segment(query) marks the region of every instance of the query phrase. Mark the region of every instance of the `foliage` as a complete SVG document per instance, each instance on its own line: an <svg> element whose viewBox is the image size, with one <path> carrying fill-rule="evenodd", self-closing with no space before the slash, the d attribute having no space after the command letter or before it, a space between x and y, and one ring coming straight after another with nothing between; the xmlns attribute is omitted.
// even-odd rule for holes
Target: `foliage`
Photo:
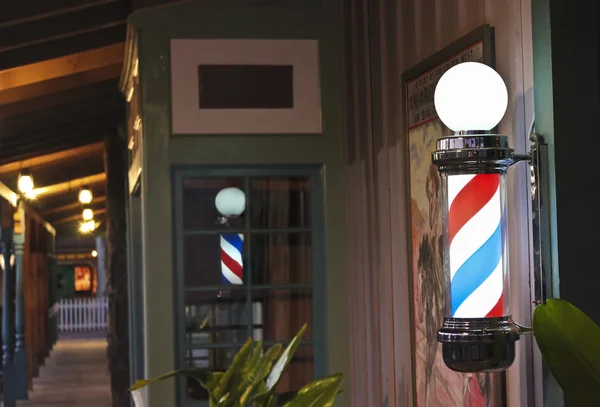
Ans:
<svg viewBox="0 0 600 407"><path fill-rule="evenodd" d="M549 299L546 304L535 308L533 320L533 328L537 343L544 359L550 370L563 390L566 400L574 407L596 407L600 405L600 328L584 313L568 302L560 299Z"/></svg>
<svg viewBox="0 0 600 407"><path fill-rule="evenodd" d="M232 363L226 372L209 372L204 369L184 369L170 372L154 379L137 381L130 389L134 393L154 382L178 376L191 377L200 383L209 393L209 407L278 407L282 402L275 393L277 385L283 373L289 364L300 343L301 338L306 330L305 324L284 351L281 344L276 344L264 352L262 341L255 342L249 339L235 357ZM342 378L342 374L337 374L313 381L300 389L289 401L285 402L284 407L331 407L339 391ZM134 397L137 406L139 397Z"/></svg>

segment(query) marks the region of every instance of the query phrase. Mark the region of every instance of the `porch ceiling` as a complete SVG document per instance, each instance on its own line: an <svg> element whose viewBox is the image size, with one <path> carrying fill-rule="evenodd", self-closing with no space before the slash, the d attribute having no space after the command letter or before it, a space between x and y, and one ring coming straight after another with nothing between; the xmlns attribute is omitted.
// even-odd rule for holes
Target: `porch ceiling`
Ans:
<svg viewBox="0 0 600 407"><path fill-rule="evenodd" d="M37 188L58 184L104 172L103 157L103 142L105 134L115 132L118 126L125 118L125 104L118 88L124 54L124 43L126 36L126 18L132 10L169 3L173 0L30 0L0 2L0 180L16 192L18 172L24 168L30 168ZM69 189L32 201L31 205L62 234L77 233L79 221L73 217L82 212L77 202L78 189ZM97 218L104 226L104 184L92 185L95 201L92 207L99 212Z"/></svg>

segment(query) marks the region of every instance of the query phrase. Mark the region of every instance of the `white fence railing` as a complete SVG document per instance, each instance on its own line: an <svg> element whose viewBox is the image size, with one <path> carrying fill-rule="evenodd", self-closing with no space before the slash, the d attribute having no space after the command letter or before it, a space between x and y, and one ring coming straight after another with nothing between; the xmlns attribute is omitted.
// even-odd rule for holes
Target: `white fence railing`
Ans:
<svg viewBox="0 0 600 407"><path fill-rule="evenodd" d="M89 298L83 298L63 299L58 302L58 326L60 332L86 332L106 330L108 327L108 298L104 297L91 297Z"/></svg>

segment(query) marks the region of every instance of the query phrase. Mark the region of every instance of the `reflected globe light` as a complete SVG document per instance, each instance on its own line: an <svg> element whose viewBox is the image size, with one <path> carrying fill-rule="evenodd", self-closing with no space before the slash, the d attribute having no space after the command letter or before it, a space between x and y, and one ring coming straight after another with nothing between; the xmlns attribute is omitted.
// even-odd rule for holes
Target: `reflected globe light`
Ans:
<svg viewBox="0 0 600 407"><path fill-rule="evenodd" d="M476 62L466 62L454 66L444 73L437 84L434 95L434 102L437 114L441 121L450 129L455 132L484 131L490 131L502 120L508 105L508 94L506 86L500 75L492 68L484 64Z"/></svg>
<svg viewBox="0 0 600 407"><path fill-rule="evenodd" d="M246 207L246 198L245 194L241 189L234 187L230 187L220 190L215 199L215 205L217 210L222 216L227 217L240 216L244 211Z"/></svg>
<svg viewBox="0 0 600 407"><path fill-rule="evenodd" d="M90 188L88 187L84 187L84 188L80 190L78 197L79 202L83 204L88 204L92 202L93 198L93 194Z"/></svg>
<svg viewBox="0 0 600 407"><path fill-rule="evenodd" d="M93 232L96 228L96 222L93 220L89 221L88 221L81 223L80 224L80 232L83 233L89 233Z"/></svg>
<svg viewBox="0 0 600 407"><path fill-rule="evenodd" d="M93 209L87 208L83 210L82 216L84 220L85 221L89 221L93 219L94 215L94 214L92 210Z"/></svg>

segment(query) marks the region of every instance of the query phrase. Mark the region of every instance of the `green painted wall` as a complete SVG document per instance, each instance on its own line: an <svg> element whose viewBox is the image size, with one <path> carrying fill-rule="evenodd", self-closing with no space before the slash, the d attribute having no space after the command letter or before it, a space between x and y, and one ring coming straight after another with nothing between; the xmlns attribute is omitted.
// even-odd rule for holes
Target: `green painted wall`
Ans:
<svg viewBox="0 0 600 407"><path fill-rule="evenodd" d="M598 138L598 113L600 109L600 4L596 1L581 2L575 8L571 3L560 0L532 0L536 131L547 139L550 149L551 218L552 238L553 295L570 301L587 313L596 323L600 323L600 299L596 288L600 286L597 254L600 213L597 200L593 198L598 180L596 151L593 147ZM544 405L551 407L564 405L558 386L547 370L544 379Z"/></svg>
<svg viewBox="0 0 600 407"><path fill-rule="evenodd" d="M55 289L56 300L59 300L63 298L71 298L75 296L75 285L74 266L54 266L52 279Z"/></svg>
<svg viewBox="0 0 600 407"><path fill-rule="evenodd" d="M326 214L327 315L329 370L345 372L345 386L349 386L349 352L345 265L345 203L343 153L341 25L339 0L316 2L280 1L261 6L252 6L248 0L206 0L133 13L129 22L140 31L140 69L144 139L142 187L142 225L145 323L145 374L151 376L173 369L174 362L174 340L172 214L170 165L219 164L318 163L324 165ZM315 38L320 40L320 54L322 97L323 135L265 135L170 137L169 38ZM150 407L173 406L174 388L172 381L152 387L149 391ZM340 396L339 406L349 405L347 391Z"/></svg>

